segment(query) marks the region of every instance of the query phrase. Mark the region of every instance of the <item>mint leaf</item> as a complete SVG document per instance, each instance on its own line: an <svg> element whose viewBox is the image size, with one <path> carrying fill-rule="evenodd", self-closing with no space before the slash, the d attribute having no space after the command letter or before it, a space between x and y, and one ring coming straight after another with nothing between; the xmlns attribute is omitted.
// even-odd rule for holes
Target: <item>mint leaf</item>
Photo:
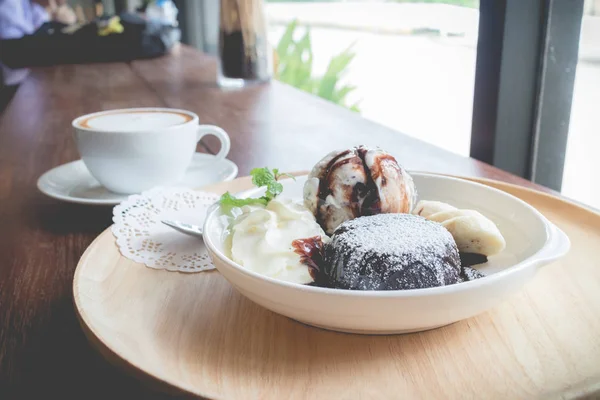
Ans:
<svg viewBox="0 0 600 400"><path fill-rule="evenodd" d="M266 168L257 168L253 169L250 173L251 174L253 183L258 187L262 187L266 186L266 192L264 197L266 198L267 202L273 199L283 191L283 187L277 180L278 173L278 169L273 169L272 172L269 168L265 167Z"/></svg>
<svg viewBox="0 0 600 400"><path fill-rule="evenodd" d="M283 173L276 176L277 181L278 180L285 177L286 178L290 178L294 180L295 182L296 178L294 175L293 175L289 173Z"/></svg>
<svg viewBox="0 0 600 400"><path fill-rule="evenodd" d="M252 176L252 183L258 187L266 187L265 195L259 198L255 198L239 199L233 196L228 192L223 195L220 199L220 204L224 206L239 207L246 205L257 204L267 205L269 201L273 200L277 196L283 192L283 185L277 181L282 177L290 177L294 179L296 178L290 174L284 173L280 174L278 169L271 170L266 167L263 168L255 168L250 171L250 175Z"/></svg>
<svg viewBox="0 0 600 400"><path fill-rule="evenodd" d="M255 186L259 187L268 186L269 183L275 181L275 175L269 169L265 167L266 168L255 168L250 171L250 175L252 176L252 181Z"/></svg>
<svg viewBox="0 0 600 400"><path fill-rule="evenodd" d="M283 190L283 185L280 183L276 181L272 181L267 185L267 189L265 195L269 200L271 200L281 193Z"/></svg>
<svg viewBox="0 0 600 400"><path fill-rule="evenodd" d="M294 180L295 180L295 176L291 175L293 174L286 173L282 173L280 174L278 169L274 168L273 171L274 176L277 181L284 177L291 178Z"/></svg>
<svg viewBox="0 0 600 400"><path fill-rule="evenodd" d="M267 205L268 201L265 197L257 198L246 198L242 199L234 197L228 191L222 195L219 202L222 206L239 207L256 204Z"/></svg>

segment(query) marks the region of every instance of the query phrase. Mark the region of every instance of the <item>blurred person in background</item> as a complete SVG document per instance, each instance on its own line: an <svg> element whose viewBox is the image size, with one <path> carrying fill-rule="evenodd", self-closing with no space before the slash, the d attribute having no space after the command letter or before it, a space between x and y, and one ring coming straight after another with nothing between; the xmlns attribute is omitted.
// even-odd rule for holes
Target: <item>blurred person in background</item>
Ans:
<svg viewBox="0 0 600 400"><path fill-rule="evenodd" d="M65 0L0 0L0 39L17 39L27 35L33 34L40 26L49 21L54 21L63 23L69 25L76 22L76 17L74 11L68 5ZM26 69L11 69L5 66L0 63L0 112L4 109L14 94L18 86L26 77L29 71Z"/></svg>

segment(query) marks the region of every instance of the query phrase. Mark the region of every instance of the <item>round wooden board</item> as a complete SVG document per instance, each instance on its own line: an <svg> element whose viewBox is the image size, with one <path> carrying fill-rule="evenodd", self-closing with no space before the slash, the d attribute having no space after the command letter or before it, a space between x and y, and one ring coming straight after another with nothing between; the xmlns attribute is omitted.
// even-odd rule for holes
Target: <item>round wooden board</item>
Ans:
<svg viewBox="0 0 600 400"><path fill-rule="evenodd" d="M486 184L502 189L532 204L570 236L573 248L566 258L544 268L524 290L487 313L440 329L414 334L378 337L337 333L306 326L261 308L238 294L218 272L187 274L154 270L120 256L110 229L105 231L87 248L76 270L73 289L76 308L86 334L108 359L163 389L178 390L211 398L310 399L407 398L549 398L592 391L600 379L600 267L597 252L600 248L600 214L543 193L499 182L481 180ZM214 192L243 190L252 186L248 177L209 187Z"/></svg>

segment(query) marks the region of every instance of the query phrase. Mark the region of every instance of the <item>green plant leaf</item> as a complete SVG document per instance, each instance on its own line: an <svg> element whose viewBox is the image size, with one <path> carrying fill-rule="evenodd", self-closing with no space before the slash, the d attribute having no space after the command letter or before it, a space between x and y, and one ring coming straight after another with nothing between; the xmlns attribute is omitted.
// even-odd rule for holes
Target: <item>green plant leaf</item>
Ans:
<svg viewBox="0 0 600 400"><path fill-rule="evenodd" d="M358 101L352 105L348 107L350 110L355 112L360 113L360 109L359 107L360 101Z"/></svg>
<svg viewBox="0 0 600 400"><path fill-rule="evenodd" d="M351 51L352 45L350 47L330 60L327 70L323 78L319 88L318 95L323 98L332 101L335 88L339 80L343 77L343 73L356 54Z"/></svg>
<svg viewBox="0 0 600 400"><path fill-rule="evenodd" d="M290 51L290 47L293 43L293 37L297 24L297 20L293 20L287 27L278 44L276 50L279 57L282 60L286 58Z"/></svg>
<svg viewBox="0 0 600 400"><path fill-rule="evenodd" d="M336 76L331 76L325 75L321 80L318 90L317 95L322 98L327 100L332 101L333 97L333 92L338 80Z"/></svg>
<svg viewBox="0 0 600 400"><path fill-rule="evenodd" d="M303 38L299 42L297 47L299 59L297 75L295 86L298 87L302 87L310 78L312 74L312 65L313 59L312 46L310 36L310 31L308 28Z"/></svg>
<svg viewBox="0 0 600 400"><path fill-rule="evenodd" d="M293 40L299 23L295 20L288 25L277 46L278 66L275 77L280 81L337 104L350 108L346 104L346 96L357 88L351 85L340 85L340 81L345 74L349 65L356 55L352 50L354 43L339 54L333 57L328 64L327 69L323 77L313 77L313 57L311 35L310 29L306 28L304 35L298 40ZM358 111L358 107L355 104L353 110Z"/></svg>
<svg viewBox="0 0 600 400"><path fill-rule="evenodd" d="M346 85L342 87L335 90L332 95L332 101L339 104L344 104L346 96L353 91L356 90L356 87L351 85Z"/></svg>
<svg viewBox="0 0 600 400"><path fill-rule="evenodd" d="M348 49L331 59L327 72L326 75L332 75L341 76L349 64L356 55Z"/></svg>
<svg viewBox="0 0 600 400"><path fill-rule="evenodd" d="M288 54L280 72L280 80L295 87L303 87L310 78L312 73L312 52L310 38L310 32L308 29L299 41L293 43L293 50Z"/></svg>

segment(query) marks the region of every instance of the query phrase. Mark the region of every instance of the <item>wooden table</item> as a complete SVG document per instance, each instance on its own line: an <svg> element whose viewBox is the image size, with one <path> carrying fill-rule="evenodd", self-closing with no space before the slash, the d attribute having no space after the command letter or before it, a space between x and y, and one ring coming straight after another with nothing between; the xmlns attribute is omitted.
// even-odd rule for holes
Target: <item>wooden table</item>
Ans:
<svg viewBox="0 0 600 400"><path fill-rule="evenodd" d="M36 188L36 180L45 170L79 158L71 136L71 120L80 115L94 111L135 106L156 106L188 109L198 114L202 122L221 125L231 135L232 147L229 158L238 164L241 176L247 174L251 168L266 165L286 170L306 170L329 150L358 144L379 145L390 151L409 169L491 178L533 187L537 186L483 163L456 155L378 125L346 110L277 82L238 91L223 91L215 85L215 60L182 45L169 56L159 59L124 63L58 66L33 70L0 118L0 398L40 398L53 393L62 398L160 398L164 397L109 365L87 343L74 313L71 288L73 273L80 256L96 235L111 224L111 208L82 206L58 202L42 195ZM209 140L198 147L200 151L216 152L215 143Z"/></svg>

